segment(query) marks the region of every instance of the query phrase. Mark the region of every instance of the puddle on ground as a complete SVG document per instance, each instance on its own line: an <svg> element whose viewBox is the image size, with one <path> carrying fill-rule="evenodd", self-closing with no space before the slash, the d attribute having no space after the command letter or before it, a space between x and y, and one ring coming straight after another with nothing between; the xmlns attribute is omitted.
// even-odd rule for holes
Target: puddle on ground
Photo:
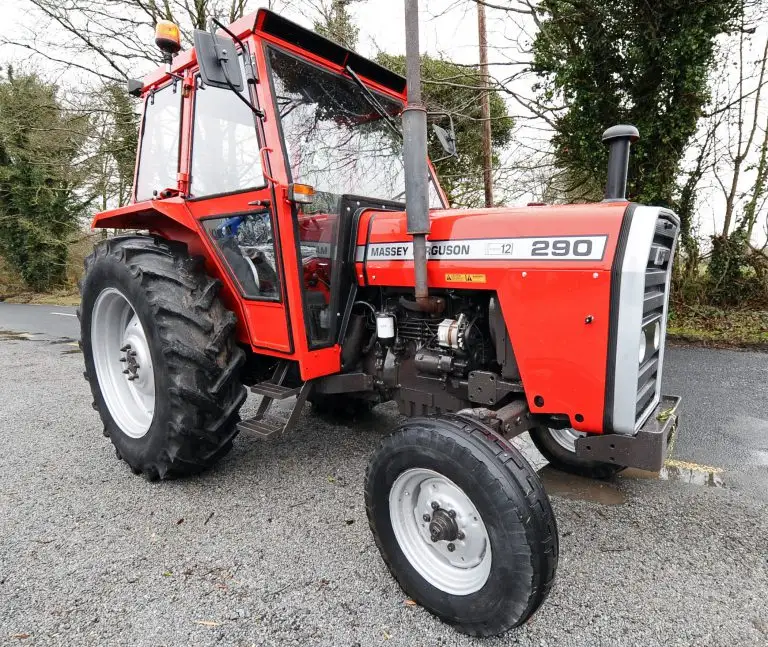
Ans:
<svg viewBox="0 0 768 647"><path fill-rule="evenodd" d="M626 499L626 495L609 482L586 478L558 471L550 466L544 466L538 473L541 478L548 495L561 496L565 498L597 503L605 505L622 505Z"/></svg>
<svg viewBox="0 0 768 647"><path fill-rule="evenodd" d="M15 331L7 330L0 329L0 341L27 341L32 339L32 334L28 333L20 333Z"/></svg>
<svg viewBox="0 0 768 647"><path fill-rule="evenodd" d="M632 468L628 468L619 473L618 477L624 479L630 478L649 479L656 479L680 482L707 487L724 488L725 484L722 469L683 461L668 459L665 464L659 472L651 472Z"/></svg>
<svg viewBox="0 0 768 647"><path fill-rule="evenodd" d="M548 495L553 495L571 499L597 503L604 505L622 505L626 500L626 494L616 487L615 482L586 478L561 472L548 465L538 471ZM617 479L654 479L679 482L707 487L724 488L723 469L669 459L658 473L631 468L624 470L618 474Z"/></svg>

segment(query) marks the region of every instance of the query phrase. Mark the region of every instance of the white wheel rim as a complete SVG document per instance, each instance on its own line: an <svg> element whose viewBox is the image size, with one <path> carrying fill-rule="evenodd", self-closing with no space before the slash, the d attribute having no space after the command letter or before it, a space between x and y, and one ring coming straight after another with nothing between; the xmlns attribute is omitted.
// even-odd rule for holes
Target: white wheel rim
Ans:
<svg viewBox="0 0 768 647"><path fill-rule="evenodd" d="M420 468L405 470L395 481L389 495L390 518L395 536L401 549L414 569L433 586L451 595L468 595L481 589L489 578L492 559L490 542L484 522L470 498L451 480L432 470ZM430 525L439 510L442 519L450 512L456 528L461 534L453 539L432 540ZM439 505L436 511L433 507L434 502Z"/></svg>
<svg viewBox="0 0 768 647"><path fill-rule="evenodd" d="M567 428L563 429L548 429L550 435L556 443L568 451L575 454L576 452L576 448L575 443L578 438L586 436L586 433L577 431L571 428Z"/></svg>
<svg viewBox="0 0 768 647"><path fill-rule="evenodd" d="M141 438L147 433L153 420L155 404L155 386L152 360L145 332L132 305L120 291L114 288L106 288L97 297L91 316L91 345L97 378L102 395L113 419L123 432L131 438Z"/></svg>

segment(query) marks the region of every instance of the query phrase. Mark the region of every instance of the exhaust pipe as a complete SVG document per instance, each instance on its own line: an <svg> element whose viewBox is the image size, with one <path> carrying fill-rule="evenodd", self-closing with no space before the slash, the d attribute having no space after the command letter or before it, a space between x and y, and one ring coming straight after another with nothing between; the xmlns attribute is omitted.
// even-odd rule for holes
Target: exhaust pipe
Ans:
<svg viewBox="0 0 768 647"><path fill-rule="evenodd" d="M630 125L617 125L607 129L602 136L603 143L609 147L608 171L604 202L625 201L629 159L630 145L639 140L639 133L637 127Z"/></svg>
<svg viewBox="0 0 768 647"><path fill-rule="evenodd" d="M416 304L421 311L432 311L428 294L427 273L426 235L430 232L428 194L427 139L427 112L422 100L420 64L418 0L405 0L407 106L402 115L404 146L404 160L407 231L413 238L413 245Z"/></svg>

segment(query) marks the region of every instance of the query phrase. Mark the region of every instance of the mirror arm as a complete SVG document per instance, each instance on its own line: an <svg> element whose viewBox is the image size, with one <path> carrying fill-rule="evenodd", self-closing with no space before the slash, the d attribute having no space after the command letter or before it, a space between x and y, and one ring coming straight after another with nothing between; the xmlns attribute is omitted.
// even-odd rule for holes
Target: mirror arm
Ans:
<svg viewBox="0 0 768 647"><path fill-rule="evenodd" d="M247 83L254 84L257 82L257 78L251 62L250 56L248 56L246 62L246 55L248 51L244 42L226 26L217 19L215 18L211 18L211 22L217 26L233 39L236 44L240 46L244 57L244 64L246 71L247 79Z"/></svg>
<svg viewBox="0 0 768 647"><path fill-rule="evenodd" d="M184 77L183 76L176 73L172 72L170 68L170 64L168 64L166 68L166 74L170 76L173 79L177 81L184 81Z"/></svg>
<svg viewBox="0 0 768 647"><path fill-rule="evenodd" d="M226 65L222 65L222 69L226 83L238 98L258 117L262 119L266 116L264 112L259 109L241 94L234 85L229 77ZM241 46L244 66L247 65L252 75L252 70L250 67L250 59L246 60L247 50L244 43L226 27L216 19L212 17L211 22L224 30L235 42ZM211 27L211 33L215 38L215 34Z"/></svg>
<svg viewBox="0 0 768 647"><path fill-rule="evenodd" d="M211 18L211 22L217 26L221 29L235 41L241 48L245 49L245 45L241 39L231 31L228 27L223 24L216 18Z"/></svg>
<svg viewBox="0 0 768 647"><path fill-rule="evenodd" d="M259 109L255 106L239 92L229 78L228 73L224 67L223 69L226 81L230 88L241 101L247 105L256 116L262 119L266 118L265 117L265 113Z"/></svg>

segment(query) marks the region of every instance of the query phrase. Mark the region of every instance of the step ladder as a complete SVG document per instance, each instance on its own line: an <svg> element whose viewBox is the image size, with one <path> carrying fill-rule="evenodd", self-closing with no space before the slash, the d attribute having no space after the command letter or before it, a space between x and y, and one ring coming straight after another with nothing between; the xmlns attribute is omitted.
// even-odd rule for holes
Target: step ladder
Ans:
<svg viewBox="0 0 768 647"><path fill-rule="evenodd" d="M290 367L289 360L280 360L272 376L268 381L257 383L250 387L252 392L262 396L257 412L254 417L239 422L237 426L239 431L252 433L259 439L265 440L282 435L291 430L295 425L313 386L312 381L307 381L298 387L289 387L283 385ZM264 420L264 416L275 401L287 399L294 396L298 396L288 418L283 424Z"/></svg>

